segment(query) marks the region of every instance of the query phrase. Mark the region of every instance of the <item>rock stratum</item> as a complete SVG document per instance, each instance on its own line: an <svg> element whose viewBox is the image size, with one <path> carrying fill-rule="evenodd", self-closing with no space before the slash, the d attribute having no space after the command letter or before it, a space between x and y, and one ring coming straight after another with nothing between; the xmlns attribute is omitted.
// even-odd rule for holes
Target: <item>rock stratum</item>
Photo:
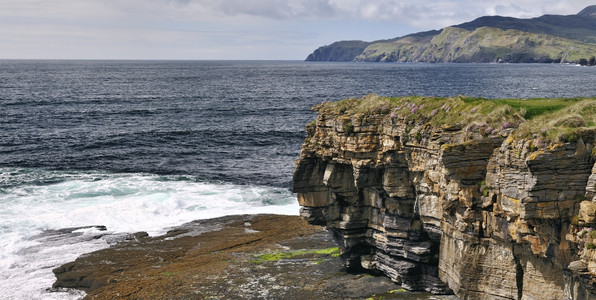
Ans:
<svg viewBox="0 0 596 300"><path fill-rule="evenodd" d="M469 22L444 28L443 29L417 33L392 39L371 42L355 41L340 41L319 48L307 57L306 61L355 61L378 62L474 62L487 63L494 62L527 63L578 62L582 58L587 59L596 54L596 4L585 8L575 15L546 15L531 19L521 19L497 16L485 16Z"/></svg>
<svg viewBox="0 0 596 300"><path fill-rule="evenodd" d="M596 134L596 99L488 100L462 97L448 98L427 98L423 97L387 98L370 95L359 99L349 99L315 106L319 117L306 127L307 135L293 178L293 188L302 207L301 214L309 223L328 227L340 247L342 261L348 269L380 272L410 290L423 290L438 294L454 293L462 299L596 299L596 224L596 172L594 143Z"/></svg>

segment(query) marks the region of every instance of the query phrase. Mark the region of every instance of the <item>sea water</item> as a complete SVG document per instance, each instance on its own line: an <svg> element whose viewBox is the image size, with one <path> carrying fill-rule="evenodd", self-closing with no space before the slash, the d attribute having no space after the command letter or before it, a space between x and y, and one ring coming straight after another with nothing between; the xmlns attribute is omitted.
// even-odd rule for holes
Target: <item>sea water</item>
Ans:
<svg viewBox="0 0 596 300"><path fill-rule="evenodd" d="M146 174L119 174L95 172L75 172L49 171L40 169L0 168L1 181L23 181L0 190L0 250L0 297L4 299L58 299L79 298L81 293L73 291L48 293L54 279L51 270L58 265L75 259L79 255L109 246L110 242L121 240L123 234L144 231L152 235L163 234L170 227L194 220L237 214L271 213L293 215L298 213L298 206L293 195L286 189L279 187L202 182L191 176L165 176Z"/></svg>
<svg viewBox="0 0 596 300"><path fill-rule="evenodd" d="M0 61L0 299L79 299L84 293L73 290L52 290L52 269L85 253L107 247L132 232L145 231L152 235L164 233L168 228L193 220L234 214L259 213L298 214L299 207L290 189L293 166L305 137L304 125L316 117L310 109L315 104L374 93L389 96L423 95L428 96L450 96L463 95L490 98L595 97L596 69L571 65L423 64L323 63L256 61Z"/></svg>

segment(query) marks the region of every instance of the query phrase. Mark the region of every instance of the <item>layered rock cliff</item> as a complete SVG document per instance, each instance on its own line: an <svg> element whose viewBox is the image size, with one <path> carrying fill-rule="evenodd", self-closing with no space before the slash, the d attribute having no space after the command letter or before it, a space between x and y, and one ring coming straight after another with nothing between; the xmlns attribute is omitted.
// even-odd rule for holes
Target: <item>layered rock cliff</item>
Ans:
<svg viewBox="0 0 596 300"><path fill-rule="evenodd" d="M342 258L346 268L383 273L409 290L424 290L439 294L453 292L462 299L594 299L596 295L596 231L591 231L596 225L596 169L593 149L595 137L596 99L572 100L489 100L462 98L383 98L372 95L362 98L322 104L314 108L320 113L315 121L307 126L307 137L294 173L294 189L302 206L301 214L309 223L327 226L342 250Z"/></svg>

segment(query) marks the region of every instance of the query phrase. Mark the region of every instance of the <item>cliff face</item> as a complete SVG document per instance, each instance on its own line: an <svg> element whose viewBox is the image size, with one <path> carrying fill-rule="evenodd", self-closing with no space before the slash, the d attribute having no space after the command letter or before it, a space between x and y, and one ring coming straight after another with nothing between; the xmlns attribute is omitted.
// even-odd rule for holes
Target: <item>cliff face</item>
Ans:
<svg viewBox="0 0 596 300"><path fill-rule="evenodd" d="M516 112L509 106L487 108L465 99L403 99L385 103L372 96L354 101L361 103L376 101L375 108L361 113L338 105L321 105L317 121L306 127L308 135L294 173L294 190L302 207L301 214L309 223L327 226L342 249L342 258L347 268L381 272L410 290L426 290L435 293L454 293L463 299L591 299L596 298L596 287L592 281L596 273L596 253L591 228L596 223L596 202L591 201L596 194L596 168L592 152L596 130L579 121L570 125L568 116L561 119L574 129L551 139L548 134L556 128L543 128L542 133L520 132L527 129L522 110ZM582 101L582 107L596 108L596 99ZM490 112L479 118L481 111L506 111L502 114ZM577 118L587 116L579 112Z"/></svg>
<svg viewBox="0 0 596 300"><path fill-rule="evenodd" d="M355 56L359 55L370 43L361 41L338 41L340 42L335 42L330 45L320 47L317 49L306 58L306 61L353 61Z"/></svg>

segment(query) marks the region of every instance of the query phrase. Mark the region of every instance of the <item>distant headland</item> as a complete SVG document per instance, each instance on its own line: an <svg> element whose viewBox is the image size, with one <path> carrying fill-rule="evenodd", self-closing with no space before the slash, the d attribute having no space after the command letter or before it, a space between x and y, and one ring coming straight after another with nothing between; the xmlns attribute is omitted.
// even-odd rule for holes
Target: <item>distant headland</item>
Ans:
<svg viewBox="0 0 596 300"><path fill-rule="evenodd" d="M546 15L530 19L522 19L498 16L485 16L466 23L447 27L442 29L416 33L391 39L370 42L358 41L340 41L318 48L306 58L306 61L354 61L377 62L455 62L464 63L469 62L490 63L494 62L513 63L579 63L596 55L596 5L591 5L574 15Z"/></svg>

